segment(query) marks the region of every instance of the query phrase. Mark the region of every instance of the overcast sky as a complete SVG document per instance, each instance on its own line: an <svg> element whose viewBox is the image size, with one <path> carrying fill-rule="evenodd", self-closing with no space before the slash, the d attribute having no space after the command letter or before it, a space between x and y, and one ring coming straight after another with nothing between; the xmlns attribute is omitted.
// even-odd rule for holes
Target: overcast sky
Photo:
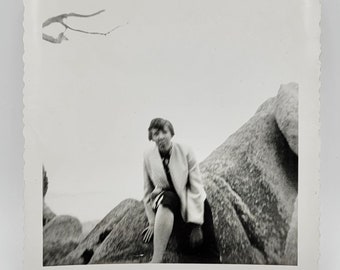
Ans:
<svg viewBox="0 0 340 270"><path fill-rule="evenodd" d="M174 140L190 145L194 150L200 162L250 118L265 100L276 95L281 83L298 82L302 90L307 83L310 55L314 48L309 46L309 14L299 1L292 0L278 1L251 0L223 1L158 1L108 1L60 0L56 1L42 1L42 8L37 16L42 22L52 16L72 12L87 14L106 9L104 13L91 18L74 18L66 20L69 25L89 31L107 31L118 25L124 25L107 36L86 35L69 31L65 33L69 40L60 44L52 44L41 40L41 59L37 59L37 67L42 75L31 99L34 116L31 124L39 141L41 156L49 177L49 188L45 201L56 214L70 214L77 217L82 221L101 219L116 205L125 198L141 199L143 190L142 159L144 149L150 144L147 139L147 130L150 120L155 117L165 117L173 123L176 133ZM43 31L50 34L59 33L64 28L52 25Z"/></svg>

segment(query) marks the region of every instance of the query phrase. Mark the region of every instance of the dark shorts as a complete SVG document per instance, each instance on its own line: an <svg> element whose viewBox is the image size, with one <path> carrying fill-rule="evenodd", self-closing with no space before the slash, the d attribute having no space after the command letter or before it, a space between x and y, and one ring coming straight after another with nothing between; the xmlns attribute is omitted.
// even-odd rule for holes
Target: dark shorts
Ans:
<svg viewBox="0 0 340 270"><path fill-rule="evenodd" d="M220 263L220 257L217 243L215 235L212 215L210 206L207 200L204 201L204 222L202 225L203 239L203 243L198 247L194 249L190 247L190 234L194 225L194 224L184 222L180 212L180 200L178 196L175 192L171 191L165 191L162 200L160 204L168 208L173 212L174 216L174 222L173 233L177 240L179 247L180 251L183 255L180 262L185 263Z"/></svg>

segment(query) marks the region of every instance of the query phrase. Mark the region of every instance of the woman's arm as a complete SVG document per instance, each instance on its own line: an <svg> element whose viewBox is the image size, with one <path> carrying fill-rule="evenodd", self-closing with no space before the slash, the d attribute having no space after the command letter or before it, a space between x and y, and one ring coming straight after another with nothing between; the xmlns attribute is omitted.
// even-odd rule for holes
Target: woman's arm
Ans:
<svg viewBox="0 0 340 270"><path fill-rule="evenodd" d="M204 201L206 198L206 194L203 185L198 163L191 149L189 149L187 157L188 163L188 173L189 173L188 177L187 198L187 222L193 223L195 224L202 225L204 220Z"/></svg>

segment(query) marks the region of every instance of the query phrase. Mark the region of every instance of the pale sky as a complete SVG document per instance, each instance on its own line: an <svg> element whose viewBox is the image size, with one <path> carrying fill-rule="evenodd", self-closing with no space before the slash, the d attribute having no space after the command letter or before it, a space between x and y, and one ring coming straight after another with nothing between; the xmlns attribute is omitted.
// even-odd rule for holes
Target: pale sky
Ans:
<svg viewBox="0 0 340 270"><path fill-rule="evenodd" d="M87 14L106 9L104 13L91 18L73 18L66 21L73 27L91 31L105 32L120 24L129 23L106 36L87 35L68 31L64 34L70 39L60 44L52 44L41 40L41 59L36 59L42 75L36 89L30 98L34 103L31 107L35 112L31 124L40 143L40 152L49 177L49 189L45 200L56 214L70 214L77 217L82 221L102 219L113 207L126 198L142 199L143 186L142 161L143 151L150 143L147 139L147 130L150 120L155 117L165 117L173 123L176 133L174 140L190 145L200 162L250 118L265 100L276 95L281 83L296 82L303 88L308 79L307 75L311 60L310 55L314 48L308 42L312 37L308 36L310 19L299 1L292 0L272 1L267 0L205 1L158 1L135 0L111 1L58 0L60 1L42 1L38 17L42 22L52 16L71 12ZM44 33L58 33L64 29L58 25L44 29Z"/></svg>

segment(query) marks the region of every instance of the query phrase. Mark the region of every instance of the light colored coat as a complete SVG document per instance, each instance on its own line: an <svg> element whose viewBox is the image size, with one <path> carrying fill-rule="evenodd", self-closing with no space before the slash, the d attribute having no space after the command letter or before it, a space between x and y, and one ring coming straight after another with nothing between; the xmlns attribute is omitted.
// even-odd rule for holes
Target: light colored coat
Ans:
<svg viewBox="0 0 340 270"><path fill-rule="evenodd" d="M169 167L171 178L175 189L179 197L181 205L181 214L184 221L199 224L203 224L204 210L204 201L206 198L206 194L202 182L199 166L191 149L184 145L172 142L172 146ZM154 225L155 213L152 207L153 199L165 189L169 188L168 181L164 169L160 154L157 145L144 153L144 195L143 200L149 224Z"/></svg>

